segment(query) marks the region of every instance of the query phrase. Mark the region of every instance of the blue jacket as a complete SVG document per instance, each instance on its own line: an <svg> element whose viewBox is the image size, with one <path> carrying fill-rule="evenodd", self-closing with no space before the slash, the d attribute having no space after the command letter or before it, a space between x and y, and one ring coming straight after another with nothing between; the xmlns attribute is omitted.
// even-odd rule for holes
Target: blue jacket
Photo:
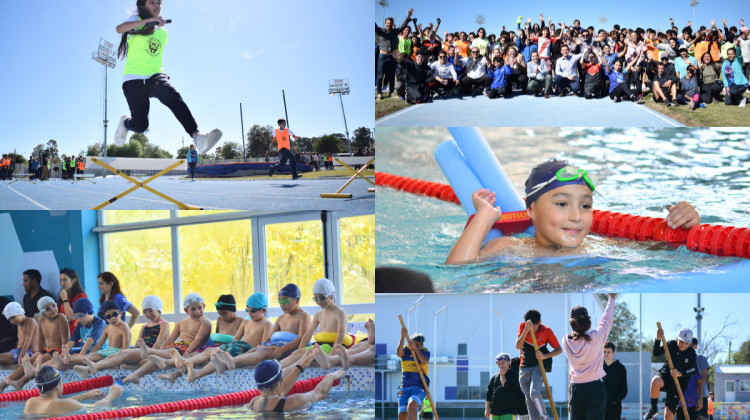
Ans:
<svg viewBox="0 0 750 420"><path fill-rule="evenodd" d="M742 66L742 61L736 57L731 64L729 60L725 60L722 66L722 79L725 87L729 87L730 85L726 75L726 71L730 65L733 72L734 85L747 85L749 80L744 76Z"/></svg>
<svg viewBox="0 0 750 420"><path fill-rule="evenodd" d="M493 80L491 86L492 89L498 89L502 88L504 89L507 83L507 78L512 75L512 71L509 66L505 64L499 68L491 70L488 69L488 72L491 76Z"/></svg>
<svg viewBox="0 0 750 420"><path fill-rule="evenodd" d="M195 162L196 164L200 162L200 159L198 154L196 150L189 150L187 154L187 163L191 163Z"/></svg>

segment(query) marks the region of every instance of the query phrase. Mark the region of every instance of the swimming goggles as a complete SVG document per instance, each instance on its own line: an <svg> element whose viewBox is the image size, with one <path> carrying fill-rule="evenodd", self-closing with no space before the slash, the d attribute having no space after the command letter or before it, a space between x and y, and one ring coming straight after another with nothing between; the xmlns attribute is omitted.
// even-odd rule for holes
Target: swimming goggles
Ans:
<svg viewBox="0 0 750 420"><path fill-rule="evenodd" d="M279 304L288 304L293 300L290 298L279 298L278 300Z"/></svg>
<svg viewBox="0 0 750 420"><path fill-rule="evenodd" d="M115 312L109 315L104 315L101 317L105 320L109 320L109 319L118 317L120 315L120 311L115 311Z"/></svg>
<svg viewBox="0 0 750 420"><path fill-rule="evenodd" d="M557 171L555 175L547 181L535 185L526 196L527 198L540 191L557 180L561 182L567 182L576 180L582 178L589 187L591 188L592 192L595 191L595 186L592 180L590 179L586 170L578 168L574 166L565 166Z"/></svg>
<svg viewBox="0 0 750 420"><path fill-rule="evenodd" d="M250 313L255 313L261 310L266 309L264 308L252 308L248 306L246 309L247 312Z"/></svg>

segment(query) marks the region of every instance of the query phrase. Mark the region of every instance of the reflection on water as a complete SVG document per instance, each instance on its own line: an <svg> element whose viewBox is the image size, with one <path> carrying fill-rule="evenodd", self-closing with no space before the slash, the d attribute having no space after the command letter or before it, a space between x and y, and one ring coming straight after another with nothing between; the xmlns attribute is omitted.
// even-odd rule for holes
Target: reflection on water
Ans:
<svg viewBox="0 0 750 420"><path fill-rule="evenodd" d="M654 217L665 217L666 205L685 200L693 204L701 215L703 223L750 226L750 194L750 143L748 130L712 129L641 129L492 128L481 130L518 191L522 192L525 180L532 168L543 161L554 157L565 159L593 173L597 183L594 205L596 209L617 211ZM567 291L600 288L734 263L742 259L713 256L658 244L606 239L591 235L587 240L591 254L556 260L540 260L522 256L501 256L478 263L459 266L443 266L449 250L462 231L467 217L458 205L382 188L376 202L377 226L377 265L406 266L425 272L433 278L439 291ZM377 130L379 169L386 172L439 182L447 182L431 154L438 143L451 138L446 129L399 129L383 128Z"/></svg>

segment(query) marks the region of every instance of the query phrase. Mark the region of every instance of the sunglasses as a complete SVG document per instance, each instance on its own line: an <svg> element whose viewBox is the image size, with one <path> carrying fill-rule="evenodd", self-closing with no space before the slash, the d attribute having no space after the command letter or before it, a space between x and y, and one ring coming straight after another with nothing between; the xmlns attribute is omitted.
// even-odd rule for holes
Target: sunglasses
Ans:
<svg viewBox="0 0 750 420"><path fill-rule="evenodd" d="M264 308L253 308L247 307L246 310L246 312L254 314L255 313L263 309Z"/></svg>
<svg viewBox="0 0 750 420"><path fill-rule="evenodd" d="M555 181L566 182L582 178L589 187L591 188L592 192L596 190L593 181L589 178L586 170L578 168L574 166L566 166L557 171L555 175L547 181L539 184L535 185L527 195L527 198L541 190Z"/></svg>
<svg viewBox="0 0 750 420"><path fill-rule="evenodd" d="M105 320L109 320L112 318L116 318L120 315L120 311L116 311L112 314L108 315L104 315L101 317Z"/></svg>

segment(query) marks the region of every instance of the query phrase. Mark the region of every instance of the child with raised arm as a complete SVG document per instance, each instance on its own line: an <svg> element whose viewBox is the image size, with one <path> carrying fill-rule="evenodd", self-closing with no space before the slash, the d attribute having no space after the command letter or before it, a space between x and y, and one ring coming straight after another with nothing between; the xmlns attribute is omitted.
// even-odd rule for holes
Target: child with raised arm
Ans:
<svg viewBox="0 0 750 420"><path fill-rule="evenodd" d="M89 355L70 355L67 351L63 351L62 356L63 362L67 365L74 365L74 370L80 374L83 372L88 372L88 368L85 364L85 359L93 362L97 362L117 353L122 349L127 349L131 341L131 332L129 327L120 317L121 311L117 304L113 301L105 301L101 307L98 315L108 323L97 343Z"/></svg>
<svg viewBox="0 0 750 420"><path fill-rule="evenodd" d="M207 350L188 359L184 358L175 351L171 353L174 364L178 369L173 372L156 376L174 382L183 372L183 367L187 372L187 381L191 382L215 372L216 368L213 363L209 363L196 372L194 366L215 359L214 353L221 351L227 352L232 357L245 353L261 343L269 340L271 335L271 329L273 325L265 316L268 303L267 297L262 292L256 292L247 299L246 309L250 318L243 320L241 326L231 342Z"/></svg>
<svg viewBox="0 0 750 420"><path fill-rule="evenodd" d="M190 293L183 299L183 308L188 317L177 322L173 331L159 349L148 348L144 340L139 339L137 343L141 351L142 358L150 360L134 372L124 378L123 383L132 382L137 384L144 375L151 373L158 369L158 365L154 363L152 356L164 359L170 359L171 348L182 354L205 351L211 328L211 323L204 315L205 304L203 298L197 293Z"/></svg>
<svg viewBox="0 0 750 420"><path fill-rule="evenodd" d="M142 326L139 337L150 348L160 348L161 344L166 340L170 333L170 324L162 318L163 303L158 296L150 295L144 298L142 304L144 316L150 321ZM142 364L146 362L142 357L142 353L140 348L123 348L122 350L104 359L97 362L84 358L85 367L79 367L75 369L84 379L90 375L94 375L100 370L116 368L123 364Z"/></svg>
<svg viewBox="0 0 750 420"><path fill-rule="evenodd" d="M185 130L193 140L199 153L206 153L220 140L222 133L217 128L206 134L199 133L197 124L190 110L181 96L171 84L169 76L163 72L162 61L165 46L168 41L168 35L164 26L167 22L161 15L161 0L136 0L137 12L116 27L117 34L122 34L118 50L118 57L125 60L122 88L132 116L121 116L115 135L115 144L121 146L125 144L128 131L139 133L145 132L149 125L150 98L154 97L170 109Z"/></svg>
<svg viewBox="0 0 750 420"><path fill-rule="evenodd" d="M20 366L5 379L4 383L13 387L17 390L21 390L26 383L32 379L35 372L30 366L38 360L42 363L52 359L52 355L60 352L63 345L68 341L69 333L67 318L58 312L54 299L48 296L43 296L37 303L39 311L42 315L38 321L38 326L37 330L40 350L30 357L28 364L23 364Z"/></svg>
<svg viewBox="0 0 750 420"><path fill-rule="evenodd" d="M483 245L483 241L495 222L500 219L502 210L495 206L495 193L483 188L473 193L472 198L477 214L469 223L450 252L446 264L455 264L474 261L478 258L499 255L513 248L528 248L538 257L558 256L584 252L581 246L589 233L593 220L593 194L595 187L586 170L578 168L563 160L551 160L541 164L534 168L526 181L526 211L535 229L535 236L530 238L507 236L494 239ZM700 223L700 216L693 206L684 201L674 205L668 205L667 225L672 229L680 227L688 229Z"/></svg>
<svg viewBox="0 0 750 420"><path fill-rule="evenodd" d="M269 147L275 142L277 143L279 154L279 162L275 165L271 165L269 171L269 177L273 175L274 171L278 168L285 165L288 159L290 162L292 173L292 179L294 180L300 177L297 172L295 155L291 151L291 138L297 139L297 137L290 129L286 128L286 119L279 119L277 122L279 126L275 131L274 137L269 145Z"/></svg>
<svg viewBox="0 0 750 420"><path fill-rule="evenodd" d="M62 376L54 367L48 366L44 366L39 368L35 375L35 379L36 385L40 392L39 396L28 399L25 404L24 410L24 414L28 416L39 416L48 417L61 416L82 409L88 406L80 402L81 401L104 397L104 392L99 389L93 390L67 398L61 398L63 389L62 382ZM122 394L122 388L117 385L113 385L110 389L108 395L93 404L93 406L102 406L109 405L115 398L119 398Z"/></svg>
<svg viewBox="0 0 750 420"><path fill-rule="evenodd" d="M276 360L270 360L261 362L254 371L254 378L261 395L252 399L248 406L254 411L281 413L298 409L325 398L336 379L342 378L344 370L338 370L328 375L310 392L286 396L291 389L301 372L308 367L315 354L320 349L316 349L301 359L300 363L292 367L282 370L280 363Z"/></svg>
<svg viewBox="0 0 750 420"><path fill-rule="evenodd" d="M37 331L38 327L36 320L25 316L25 312L22 306L17 302L9 302L3 310L3 314L12 325L16 326L18 330L17 341L17 348L13 349L9 352L0 354L0 365L10 365L14 364L21 365L21 360L20 356L26 354L30 356L35 352L39 350L39 336ZM4 382L0 384L0 393L7 386Z"/></svg>
<svg viewBox="0 0 750 420"><path fill-rule="evenodd" d="M311 321L309 314L299 306L301 295L299 288L294 284L288 284L279 291L278 301L283 314L278 317L271 330L270 341L266 342L243 354L233 357L227 352L220 350L215 353L216 357L210 359L216 368L217 372L222 373L228 369L234 369L239 367L256 365L261 362L268 359L281 359L290 355L300 346L301 340L300 333L308 330Z"/></svg>
<svg viewBox="0 0 750 420"><path fill-rule="evenodd" d="M305 352L305 350L310 351L313 346L306 345L315 337L315 342L314 346L319 346L324 353L329 354L332 350L333 346L342 344L347 336L347 319L345 311L334 303L335 288L332 282L324 277L316 281L313 287L313 299L322 308L313 317L311 324L302 337L297 351L282 361L282 367L286 367L290 366L298 360ZM317 328L320 327L320 332L316 333ZM347 345L351 346L352 342Z"/></svg>

